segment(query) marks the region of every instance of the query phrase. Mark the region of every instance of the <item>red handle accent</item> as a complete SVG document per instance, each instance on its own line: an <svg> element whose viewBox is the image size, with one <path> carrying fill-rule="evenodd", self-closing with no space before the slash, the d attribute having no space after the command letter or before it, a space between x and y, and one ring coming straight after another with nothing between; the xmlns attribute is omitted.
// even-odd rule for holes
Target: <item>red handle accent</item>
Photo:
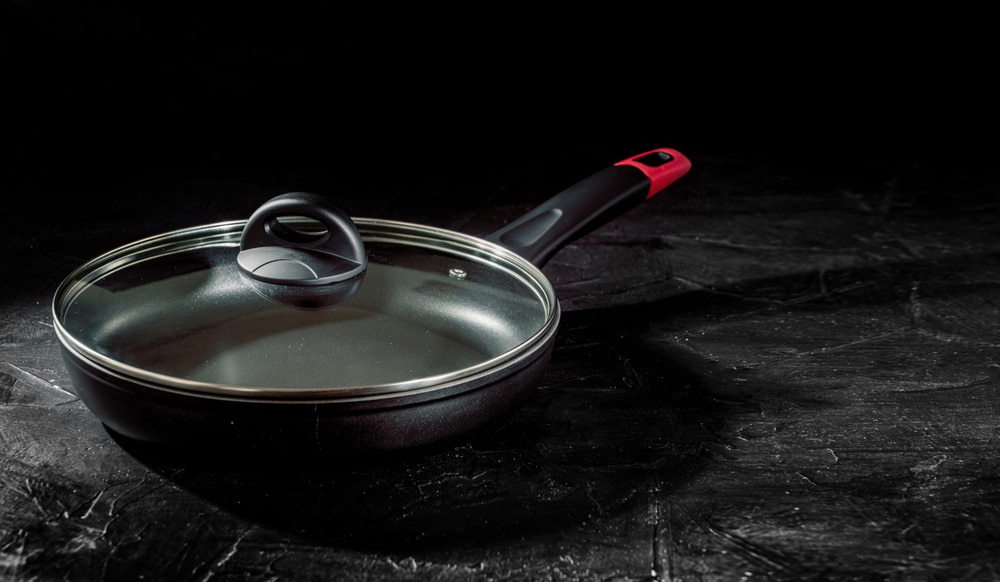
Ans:
<svg viewBox="0 0 1000 582"><path fill-rule="evenodd" d="M635 167L644 173L650 179L650 187L645 199L648 200L685 175L691 169L691 161L679 151L669 148L658 148L631 157L615 164L616 166L627 165Z"/></svg>

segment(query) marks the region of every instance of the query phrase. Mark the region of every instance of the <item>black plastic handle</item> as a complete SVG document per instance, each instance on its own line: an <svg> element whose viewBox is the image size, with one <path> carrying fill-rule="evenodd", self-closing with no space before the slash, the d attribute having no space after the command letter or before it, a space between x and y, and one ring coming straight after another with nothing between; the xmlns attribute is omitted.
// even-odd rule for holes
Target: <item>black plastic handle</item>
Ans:
<svg viewBox="0 0 1000 582"><path fill-rule="evenodd" d="M241 269L253 278L269 283L296 285L324 285L352 279L367 268L367 257L363 242L356 226L348 215L319 196L304 192L291 192L272 198L257 209L248 220L242 235L238 263ZM312 231L293 227L281 221L293 217L304 217L318 222L323 228Z"/></svg>
<svg viewBox="0 0 1000 582"><path fill-rule="evenodd" d="M686 174L691 166L690 161L677 150L661 148L630 157L583 180L552 197L530 212L484 238L508 248L541 268L559 249L649 199Z"/></svg>
<svg viewBox="0 0 1000 582"><path fill-rule="evenodd" d="M311 308L329 306L346 300L359 289L368 265L367 255L360 233L349 215L319 196L304 192L291 192L274 197L259 207L248 220L243 230L237 262L240 269L253 283L256 290L268 299L297 307Z"/></svg>

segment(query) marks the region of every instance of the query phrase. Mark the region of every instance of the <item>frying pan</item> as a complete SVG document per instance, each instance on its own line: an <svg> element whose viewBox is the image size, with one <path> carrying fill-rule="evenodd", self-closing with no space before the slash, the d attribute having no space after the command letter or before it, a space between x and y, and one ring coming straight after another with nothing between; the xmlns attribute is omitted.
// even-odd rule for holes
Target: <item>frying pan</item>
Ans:
<svg viewBox="0 0 1000 582"><path fill-rule="evenodd" d="M114 249L78 267L58 286L53 299L54 326L74 388L88 409L112 431L134 441L167 445L236 447L241 450L312 451L347 453L402 451L451 441L498 425L522 406L538 384L551 355L560 317L559 301L541 267L563 246L655 195L688 172L691 162L676 149L660 148L625 159L564 190L525 215L485 237L399 221L350 217L321 197L296 191L266 201L246 220L203 225L154 236Z"/></svg>

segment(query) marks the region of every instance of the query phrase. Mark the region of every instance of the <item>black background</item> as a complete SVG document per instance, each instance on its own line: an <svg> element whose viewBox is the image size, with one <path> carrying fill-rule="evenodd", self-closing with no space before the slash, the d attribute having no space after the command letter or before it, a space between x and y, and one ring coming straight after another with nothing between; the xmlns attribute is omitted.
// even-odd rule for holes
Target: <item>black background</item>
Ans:
<svg viewBox="0 0 1000 582"><path fill-rule="evenodd" d="M997 146L992 66L995 44L978 31L982 18L976 14L862 15L846 11L810 14L753 12L704 15L618 11L545 15L527 11L483 9L479 12L314 7L145 5L131 8L51 2L5 2L1 37L6 68L6 188L31 209L54 196L83 197L100 205L182 172L260 172L262 176L296 176L294 186L406 198L435 189L435 204L472 196L520 167L563 166L568 178L653 147L676 147L693 158L727 156L848 175L874 165L907 164L954 172L992 172Z"/></svg>

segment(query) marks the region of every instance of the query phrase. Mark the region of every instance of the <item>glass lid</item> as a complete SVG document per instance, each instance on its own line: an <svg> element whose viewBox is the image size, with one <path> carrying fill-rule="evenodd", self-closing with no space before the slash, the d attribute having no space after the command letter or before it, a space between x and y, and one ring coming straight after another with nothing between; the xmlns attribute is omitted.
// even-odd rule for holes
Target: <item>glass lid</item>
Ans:
<svg viewBox="0 0 1000 582"><path fill-rule="evenodd" d="M238 263L245 222L222 223L168 233L116 249L80 267L59 287L53 305L57 331L68 349L114 373L173 389L250 397L262 395L299 398L327 395L356 396L421 389L465 378L503 364L533 346L553 328L559 310L551 285L534 265L502 247L460 233L393 221L354 219L363 243L367 265L350 296L332 305L287 302L267 292Z"/></svg>

